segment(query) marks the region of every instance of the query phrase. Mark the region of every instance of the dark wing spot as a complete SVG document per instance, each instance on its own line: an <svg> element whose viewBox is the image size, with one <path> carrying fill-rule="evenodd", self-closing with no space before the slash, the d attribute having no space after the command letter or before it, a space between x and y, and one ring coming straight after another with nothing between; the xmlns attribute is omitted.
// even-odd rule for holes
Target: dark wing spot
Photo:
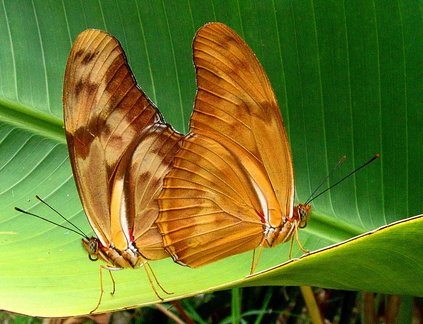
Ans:
<svg viewBox="0 0 423 324"><path fill-rule="evenodd" d="M89 97L93 97L98 89L99 85L96 83L81 79L75 85L74 94L75 92L75 96L78 100L82 92L84 93L84 96Z"/></svg>
<svg viewBox="0 0 423 324"><path fill-rule="evenodd" d="M81 92L84 88L84 82L81 80L79 80L75 85L75 91L74 89L75 95L75 97L78 98Z"/></svg>
<svg viewBox="0 0 423 324"><path fill-rule="evenodd" d="M73 146L77 152L78 156L84 160L88 157L90 151L90 147L92 140L93 142L94 137L88 133L86 128L84 127L80 127L75 130L73 138L71 138L73 141ZM69 144L69 139L70 137L68 135L68 142Z"/></svg>
<svg viewBox="0 0 423 324"><path fill-rule="evenodd" d="M100 53L97 51L93 52L90 52L86 53L82 60L81 61L81 65L87 65Z"/></svg>
<svg viewBox="0 0 423 324"><path fill-rule="evenodd" d="M75 56L75 59L81 57L86 51L87 50L81 49L77 51L74 56Z"/></svg>

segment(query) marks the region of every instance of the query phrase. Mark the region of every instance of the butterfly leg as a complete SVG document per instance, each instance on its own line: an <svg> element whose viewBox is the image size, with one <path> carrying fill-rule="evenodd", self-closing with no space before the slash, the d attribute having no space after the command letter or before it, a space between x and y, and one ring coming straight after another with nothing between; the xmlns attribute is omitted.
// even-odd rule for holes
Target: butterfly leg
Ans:
<svg viewBox="0 0 423 324"><path fill-rule="evenodd" d="M121 270L121 268L111 268L107 266L100 265L99 275L100 279L100 295L97 303L94 309L90 311L90 314L94 313L99 307L101 303L103 296L104 292L103 279L103 272L102 274L103 269L105 269L109 271L109 273L112 283L112 291L109 293L113 296L115 292L116 288L116 283L114 279L111 271L114 270Z"/></svg>
<svg viewBox="0 0 423 324"><path fill-rule="evenodd" d="M291 261L292 257L292 253L294 238L295 236L295 241L297 242L298 246L301 250L302 252L307 254L311 252L305 249L304 249L300 241L299 237L299 233L298 229L299 225L296 221L294 226L296 227L294 231L294 236L291 240L290 244L289 255L288 257Z"/></svg>
<svg viewBox="0 0 423 324"><path fill-rule="evenodd" d="M257 254L257 257L256 254L256 249L255 249L251 252L253 253L252 258L252 262L250 270L250 275L254 273L257 266L259 262L260 257L263 250L263 246L259 246Z"/></svg>
<svg viewBox="0 0 423 324"><path fill-rule="evenodd" d="M160 283L154 272L152 268L147 260L146 259L143 263L143 265L147 275L147 277L154 292L158 298L162 301L165 300L159 294L155 286L156 284L165 294L170 295L174 293L170 292L169 292L164 289ZM154 282L153 283L152 277L154 280Z"/></svg>
<svg viewBox="0 0 423 324"><path fill-rule="evenodd" d="M109 273L112 283L112 287L113 287L111 292L109 293L113 296L115 292L116 284L114 278L112 274L112 271L110 269L106 269L110 272Z"/></svg>

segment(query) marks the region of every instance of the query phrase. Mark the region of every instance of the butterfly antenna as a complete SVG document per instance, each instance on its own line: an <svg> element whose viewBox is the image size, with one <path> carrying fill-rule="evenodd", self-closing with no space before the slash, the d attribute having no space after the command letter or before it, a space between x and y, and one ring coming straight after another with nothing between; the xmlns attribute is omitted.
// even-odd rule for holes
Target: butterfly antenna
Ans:
<svg viewBox="0 0 423 324"><path fill-rule="evenodd" d="M338 185L338 184L342 182L361 169L369 164L378 158L379 158L380 154L376 154L376 155L359 167L352 171L334 184L324 190L315 196L313 198L313 196L316 192L323 184L329 177L338 166L345 160L345 156L342 158L325 179L318 187L310 196L305 203L308 204L313 200L325 193L327 191Z"/></svg>
<svg viewBox="0 0 423 324"><path fill-rule="evenodd" d="M316 198L316 197L313 198L314 195L322 186L332 174L343 162L346 158L346 156L343 156L336 165L332 169L329 173L320 184L310 195L306 200L305 204L309 204L312 200ZM319 196L321 194L320 192Z"/></svg>
<svg viewBox="0 0 423 324"><path fill-rule="evenodd" d="M43 217L27 211L20 209L22 208L14 207L15 210L20 212L40 219L65 229L73 232L87 239L88 239L87 235L78 227L73 223L69 220L64 217L63 215L37 195L36 194L36 199L38 200L48 207L57 214L68 223L74 227L75 228L68 227L55 222Z"/></svg>

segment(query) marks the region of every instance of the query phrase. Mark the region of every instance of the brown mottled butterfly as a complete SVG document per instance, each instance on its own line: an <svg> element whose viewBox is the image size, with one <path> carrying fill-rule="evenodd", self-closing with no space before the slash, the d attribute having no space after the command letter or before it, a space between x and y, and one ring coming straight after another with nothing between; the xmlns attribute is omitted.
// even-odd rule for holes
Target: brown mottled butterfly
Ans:
<svg viewBox="0 0 423 324"><path fill-rule="evenodd" d="M331 187L315 195L316 190L305 203L294 206L294 181L292 157L289 143L275 95L265 72L251 49L232 29L221 23L210 23L201 28L197 33L193 43L194 63L196 68L198 89L193 113L190 122L190 133L182 139L182 147L176 155L169 173L165 177L163 190L158 199L160 208L159 216L156 222L163 237L164 247L177 263L195 268L214 262L233 255L259 248L259 256L263 247L272 247L296 238L300 248L305 252L298 238L298 229L306 227L311 207L309 203ZM336 185L378 157L377 155L332 186ZM255 270L259 257L255 261L253 256L251 272Z"/></svg>
<svg viewBox="0 0 423 324"><path fill-rule="evenodd" d="M209 23L197 32L193 45L198 90L190 123L190 132L182 141L182 147L175 157L171 170L164 180L164 188L159 197L160 214L156 222L163 237L164 247L176 262L196 268L224 258L261 247L271 247L289 240L297 229L306 225L310 209L308 204L294 206L294 182L291 150L276 98L266 74L251 49L233 30L221 23Z"/></svg>
<svg viewBox="0 0 423 324"><path fill-rule="evenodd" d="M71 50L66 67L63 94L65 130L73 173L85 213L97 237L82 240L91 260L101 259L107 263L106 269L111 270L126 268L135 268L147 265L146 261L162 259L168 256L163 247L162 239L155 222L158 215L158 204L156 199L161 192L163 179L169 170L175 154L179 150L181 135L174 131L170 125L165 123L159 111L138 86L128 65L123 49L115 38L103 31L90 29L83 32L76 39ZM94 311L98 307L101 301L101 297ZM160 297L152 284L157 296Z"/></svg>

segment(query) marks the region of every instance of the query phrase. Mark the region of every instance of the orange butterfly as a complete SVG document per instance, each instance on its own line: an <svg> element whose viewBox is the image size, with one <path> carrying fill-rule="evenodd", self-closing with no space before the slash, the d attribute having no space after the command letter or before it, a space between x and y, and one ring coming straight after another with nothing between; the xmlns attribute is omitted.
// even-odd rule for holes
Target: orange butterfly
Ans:
<svg viewBox="0 0 423 324"><path fill-rule="evenodd" d="M289 143L276 98L266 74L251 49L232 29L220 23L209 23L198 31L193 44L198 90L190 123L190 132L182 141L182 147L175 157L171 170L165 178L163 190L158 199L160 208L159 216L156 222L163 237L164 247L177 263L196 268L259 247L271 247L289 241L298 228L305 227L310 210L309 204L294 206L294 184L292 158ZM252 272L256 265L253 260Z"/></svg>
<svg viewBox="0 0 423 324"><path fill-rule="evenodd" d="M145 265L147 260L158 260L168 256L163 247L161 236L155 223L158 213L158 204L156 200L162 188L162 182L179 147L182 136L173 130L171 126L165 123L160 113L151 101L138 87L119 42L109 34L98 30L86 30L78 36L72 48L66 67L63 96L65 129L72 168L79 194L87 217L97 237L83 239L83 244L89 254L91 260L101 259L107 263L106 269L111 270L126 268L136 268ZM102 294L100 299L94 311L100 304ZM158 298L160 297L152 284Z"/></svg>

